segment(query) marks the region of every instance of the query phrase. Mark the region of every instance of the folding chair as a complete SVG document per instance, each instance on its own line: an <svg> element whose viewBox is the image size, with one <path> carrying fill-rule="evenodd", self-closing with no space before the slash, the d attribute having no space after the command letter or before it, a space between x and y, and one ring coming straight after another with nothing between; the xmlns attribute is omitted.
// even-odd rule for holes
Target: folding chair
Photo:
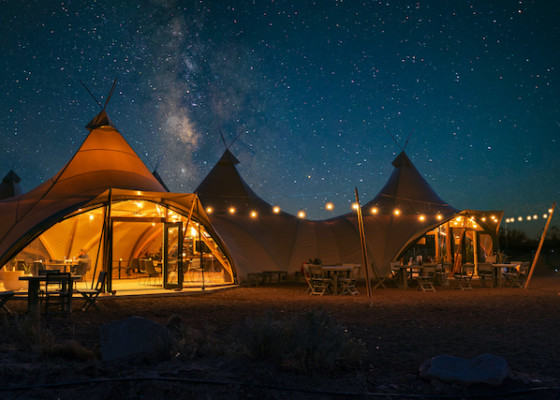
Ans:
<svg viewBox="0 0 560 400"><path fill-rule="evenodd" d="M8 315L12 316L14 315L12 311L6 306L6 302L12 298L16 292L12 291L3 291L1 292L0 293L0 308L4 309Z"/></svg>
<svg viewBox="0 0 560 400"><path fill-rule="evenodd" d="M95 287L92 289L88 289L80 290L79 292L85 300L81 309L84 312L88 310L92 305L98 310L100 310L96 302L97 298L102 291L104 286L105 281L106 273L105 271L100 271L98 277Z"/></svg>
<svg viewBox="0 0 560 400"><path fill-rule="evenodd" d="M471 282L474 275L474 265L468 265L464 264L462 268L461 272L453 275L455 282L455 289L468 290L472 290Z"/></svg>
<svg viewBox="0 0 560 400"><path fill-rule="evenodd" d="M63 314L67 315L71 312L73 288L72 281L70 273L52 272L47 270L45 285L44 297L45 307L45 313L47 317L51 314Z"/></svg>
<svg viewBox="0 0 560 400"><path fill-rule="evenodd" d="M400 263L396 262L392 262L391 264L386 264L384 268L380 268L376 267L376 264L372 263L372 267L374 275L375 280L375 284L373 289L382 288L387 288L386 284L391 284L398 288L398 272L400 267Z"/></svg>
<svg viewBox="0 0 560 400"><path fill-rule="evenodd" d="M494 287L494 273L493 271L492 264L488 262L484 262L486 263L479 263L478 266L478 275L481 283L481 287L486 287L486 281L488 280L490 283L490 288Z"/></svg>
<svg viewBox="0 0 560 400"><path fill-rule="evenodd" d="M505 285L514 288L521 288L524 284L526 280L528 275L529 263L527 262L513 261L512 264L517 264L517 267L511 269L507 271L502 274L505 280Z"/></svg>
<svg viewBox="0 0 560 400"><path fill-rule="evenodd" d="M360 265L352 265L352 269L348 277L338 277L338 283L341 288L340 294L345 294L356 295L360 292L356 289L355 285L358 275L359 275Z"/></svg>
<svg viewBox="0 0 560 400"><path fill-rule="evenodd" d="M424 292L429 291L436 292L434 285L434 281L436 272L436 266L424 266L421 271L420 275L417 278L418 286L418 290L422 290Z"/></svg>
<svg viewBox="0 0 560 400"><path fill-rule="evenodd" d="M324 277L321 267L309 264L304 264L303 266L305 279L308 285L308 289L306 293L308 293L311 295L324 295L329 289L331 283L331 279Z"/></svg>

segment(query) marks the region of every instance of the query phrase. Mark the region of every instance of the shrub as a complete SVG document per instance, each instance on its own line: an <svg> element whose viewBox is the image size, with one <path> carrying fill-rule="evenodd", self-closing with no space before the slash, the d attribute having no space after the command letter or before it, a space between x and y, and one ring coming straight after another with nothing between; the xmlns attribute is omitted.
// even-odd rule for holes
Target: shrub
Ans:
<svg viewBox="0 0 560 400"><path fill-rule="evenodd" d="M321 310L310 310L278 320L269 315L257 320L247 320L237 338L239 348L245 349L246 353L255 360L265 360L269 361L278 368L285 369L307 374L328 374L341 369L351 369L357 367L365 352L365 347L362 342L351 337L347 331L329 314Z"/></svg>

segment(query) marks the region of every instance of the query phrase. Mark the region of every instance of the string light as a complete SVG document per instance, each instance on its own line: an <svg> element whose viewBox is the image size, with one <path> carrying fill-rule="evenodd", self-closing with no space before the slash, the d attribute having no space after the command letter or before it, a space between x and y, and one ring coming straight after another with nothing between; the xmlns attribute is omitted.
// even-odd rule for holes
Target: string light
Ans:
<svg viewBox="0 0 560 400"><path fill-rule="evenodd" d="M278 214L279 214L281 210L279 206L274 206L273 209L273 213Z"/></svg>
<svg viewBox="0 0 560 400"><path fill-rule="evenodd" d="M335 208L334 207L333 203L329 202L325 204L325 208L330 211L331 211Z"/></svg>
<svg viewBox="0 0 560 400"><path fill-rule="evenodd" d="M257 216L257 212L255 211L251 211L250 215L251 217L252 218L256 218Z"/></svg>
<svg viewBox="0 0 560 400"><path fill-rule="evenodd" d="M357 210L359 207L358 203L353 203L352 205L352 209L355 210Z"/></svg>
<svg viewBox="0 0 560 400"><path fill-rule="evenodd" d="M305 218L306 214L303 210L298 211L298 215L297 213L298 218L303 218L301 219Z"/></svg>
<svg viewBox="0 0 560 400"><path fill-rule="evenodd" d="M419 218L420 221L424 221L425 220L425 216L424 215L420 215Z"/></svg>
<svg viewBox="0 0 560 400"><path fill-rule="evenodd" d="M230 214L234 214L236 211L236 209L234 207L230 207L232 208L229 208L229 212Z"/></svg>
<svg viewBox="0 0 560 400"><path fill-rule="evenodd" d="M439 222L440 221L443 219L443 216L440 214L437 214L436 218Z"/></svg>
<svg viewBox="0 0 560 400"><path fill-rule="evenodd" d="M371 207L370 213L374 215L378 213L378 208L374 207L372 209Z"/></svg>
<svg viewBox="0 0 560 400"><path fill-rule="evenodd" d="M399 216L401 212L399 209L395 209L393 212L395 216Z"/></svg>
<svg viewBox="0 0 560 400"><path fill-rule="evenodd" d="M207 207L206 212L209 214L211 214L213 211L212 207Z"/></svg>

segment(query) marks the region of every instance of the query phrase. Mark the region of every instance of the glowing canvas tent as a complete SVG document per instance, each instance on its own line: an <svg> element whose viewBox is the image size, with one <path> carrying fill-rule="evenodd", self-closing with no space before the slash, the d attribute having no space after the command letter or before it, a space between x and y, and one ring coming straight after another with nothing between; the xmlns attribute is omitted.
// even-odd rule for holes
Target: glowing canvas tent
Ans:
<svg viewBox="0 0 560 400"><path fill-rule="evenodd" d="M274 213L274 207L259 197L247 184L240 175L235 165L240 162L227 150L196 190L207 211L214 227L226 243L242 278L249 272L260 272L270 270L299 271L302 263L311 258L319 258L325 264L362 262L356 212L321 221L308 221L283 212ZM363 206L364 222L369 260L375 265L386 265L403 255L410 247L428 234L438 239L436 255L452 258L456 247L441 237L448 231L456 235L458 221L465 217L467 222L466 237L477 236L486 251L491 251L496 240L501 212L461 211L451 206L439 197L414 166L403 151L393 162L394 170L388 181L376 197ZM484 231L487 235L473 234Z"/></svg>
<svg viewBox="0 0 560 400"><path fill-rule="evenodd" d="M82 248L86 249L91 259L92 268L87 277L90 281L101 268L109 272L109 289L113 279L126 277L121 273L139 272L139 267L130 265L133 260L163 246L162 239L166 239L167 250L162 256L163 268L159 278L163 285L169 283L170 287L178 287L188 273L189 265L193 264L192 276L202 273L203 252L192 248L198 242L205 242L206 254L211 256L213 269L219 269L222 283L235 281L235 273L227 255L227 251L213 229L196 195L171 193L167 192L111 123L104 110L87 125L90 132L74 156L56 175L28 193L0 201L0 214L4 223L0 227L0 265L5 265L9 260L22 257L28 261L64 260L73 256ZM183 268L183 258L191 262Z"/></svg>
<svg viewBox="0 0 560 400"><path fill-rule="evenodd" d="M299 218L276 209L258 196L241 177L236 167L239 162L230 151L226 150L220 159L195 191L199 196L215 229L226 244L234 260L240 278L244 279L247 273L275 270L291 272L300 271L302 264L310 259L319 258L325 263L336 263L342 260L359 259L360 249L356 230L351 222L345 219L336 219L325 221L311 221Z"/></svg>
<svg viewBox="0 0 560 400"><path fill-rule="evenodd" d="M497 233L502 212L494 211L478 211L468 210L460 211L440 198L415 167L403 150L393 161L394 170L385 185L377 195L363 206L364 224L370 262L375 266L382 266L402 257L410 247L428 235L434 237L435 253L436 258L452 262L459 243L450 239L457 236L457 227L469 231L472 237L478 236L485 245L485 250L491 252L493 244L497 242ZM355 219L355 214L347 214L344 218ZM467 221L461 225L460 221Z"/></svg>

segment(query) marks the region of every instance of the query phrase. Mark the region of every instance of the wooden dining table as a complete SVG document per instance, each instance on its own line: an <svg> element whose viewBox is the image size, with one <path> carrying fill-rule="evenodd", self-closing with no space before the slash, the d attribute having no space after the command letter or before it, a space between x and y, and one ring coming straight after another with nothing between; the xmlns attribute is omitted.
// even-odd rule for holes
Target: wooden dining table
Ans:
<svg viewBox="0 0 560 400"><path fill-rule="evenodd" d="M333 282L333 291L335 295L339 294L338 291L338 276L343 275L347 276L352 272L353 266L339 265L327 265L320 268L330 276L332 276Z"/></svg>
<svg viewBox="0 0 560 400"><path fill-rule="evenodd" d="M492 263L493 281L494 287L503 287L504 281L502 271L506 272L506 270L515 268L519 266L519 264L515 263L494 263L493 265Z"/></svg>
<svg viewBox="0 0 560 400"><path fill-rule="evenodd" d="M28 302L28 314L39 314L39 296L40 286L41 282L46 282L48 276L44 275L31 276L29 275L27 276L20 276L19 280L28 282L28 294L27 298ZM83 277L80 275L71 275L71 281L74 282L79 280ZM71 293L74 284L70 284L69 289Z"/></svg>

